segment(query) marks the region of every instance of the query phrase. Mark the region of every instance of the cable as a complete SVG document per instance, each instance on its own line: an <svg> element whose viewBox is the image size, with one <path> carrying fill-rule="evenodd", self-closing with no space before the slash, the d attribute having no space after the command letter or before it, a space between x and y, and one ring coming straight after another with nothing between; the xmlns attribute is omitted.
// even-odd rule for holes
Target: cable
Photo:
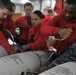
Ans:
<svg viewBox="0 0 76 75"><path fill-rule="evenodd" d="M13 43L13 48L14 46L14 38L12 34L9 30L5 29L3 29L9 33L12 39Z"/></svg>

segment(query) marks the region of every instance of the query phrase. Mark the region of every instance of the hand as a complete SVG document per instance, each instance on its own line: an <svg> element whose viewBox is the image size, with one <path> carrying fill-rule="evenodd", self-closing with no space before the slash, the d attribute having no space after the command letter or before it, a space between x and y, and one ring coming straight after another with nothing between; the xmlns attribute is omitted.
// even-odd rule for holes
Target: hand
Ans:
<svg viewBox="0 0 76 75"><path fill-rule="evenodd" d="M41 73L49 69L50 69L56 65L51 64L47 66L44 66L40 67L36 73L37 74Z"/></svg>
<svg viewBox="0 0 76 75"><path fill-rule="evenodd" d="M73 29L67 28L63 28L65 29L60 29L58 33L62 39L65 39L69 37L73 31L71 30Z"/></svg>
<svg viewBox="0 0 76 75"><path fill-rule="evenodd" d="M16 50L16 53L19 53L28 51L28 49L27 45L22 46L18 45L17 47L19 48Z"/></svg>
<svg viewBox="0 0 76 75"><path fill-rule="evenodd" d="M46 67L47 66L44 66L40 67L36 73L37 74L38 74L47 70Z"/></svg>
<svg viewBox="0 0 76 75"><path fill-rule="evenodd" d="M29 50L29 49L28 45L23 45L22 48L22 52L25 52Z"/></svg>
<svg viewBox="0 0 76 75"><path fill-rule="evenodd" d="M49 48L51 46L55 45L56 41L51 38L47 40L47 47Z"/></svg>

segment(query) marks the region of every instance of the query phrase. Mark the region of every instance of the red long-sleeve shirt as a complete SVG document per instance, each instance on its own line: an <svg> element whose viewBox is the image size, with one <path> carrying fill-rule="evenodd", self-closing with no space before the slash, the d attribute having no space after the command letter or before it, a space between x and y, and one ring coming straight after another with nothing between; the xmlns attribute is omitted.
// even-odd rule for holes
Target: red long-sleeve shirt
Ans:
<svg viewBox="0 0 76 75"><path fill-rule="evenodd" d="M7 18L3 20L3 31L2 31L7 39L8 37L9 39L10 35L7 31L4 30L7 29L15 38L16 36L15 29L16 27L14 21L13 21L11 16L8 16Z"/></svg>
<svg viewBox="0 0 76 75"><path fill-rule="evenodd" d="M52 18L51 21L48 22L47 25L42 27L41 31L45 33L46 34L50 35L54 35L56 38L60 38L60 36L58 34L59 29L62 28L72 28L73 29L73 33L71 34L69 38L65 39L66 40L59 42L61 41L57 41L55 46L54 46L58 51L59 55L60 54L67 50L72 44L76 39L76 20L74 21L67 21L65 18L64 13L61 13L61 14Z"/></svg>
<svg viewBox="0 0 76 75"><path fill-rule="evenodd" d="M20 42L27 44L28 40L28 32L29 30L32 26L31 21L31 17L30 17L23 16L15 20L15 24L17 28L18 26L20 29L20 35L18 35Z"/></svg>
<svg viewBox="0 0 76 75"><path fill-rule="evenodd" d="M0 43L5 49L8 53L9 54L15 54L15 52L8 42L8 41L5 37L3 32L2 31L1 29L0 32ZM0 27L1 25L2 23L3 25L3 20L0 20Z"/></svg>
<svg viewBox="0 0 76 75"><path fill-rule="evenodd" d="M5 49L8 53L9 54L15 54L15 52L11 46L9 45L8 41L5 37L3 33L0 31L0 43Z"/></svg>
<svg viewBox="0 0 76 75"><path fill-rule="evenodd" d="M34 51L39 50L46 50L47 48L46 44L47 38L48 38L45 34L41 33L41 26L39 26L36 30L33 26L29 31L28 41L28 45L30 49L30 50ZM34 41L31 41L32 36L32 34L34 38L32 40Z"/></svg>
<svg viewBox="0 0 76 75"><path fill-rule="evenodd" d="M45 14L45 17L42 21L42 25L45 25L51 18L52 17L48 14Z"/></svg>

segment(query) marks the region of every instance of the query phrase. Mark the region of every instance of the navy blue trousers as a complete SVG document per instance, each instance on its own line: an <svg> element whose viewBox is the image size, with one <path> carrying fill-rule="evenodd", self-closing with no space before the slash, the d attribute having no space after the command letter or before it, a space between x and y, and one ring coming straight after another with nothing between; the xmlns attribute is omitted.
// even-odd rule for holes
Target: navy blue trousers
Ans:
<svg viewBox="0 0 76 75"><path fill-rule="evenodd" d="M76 42L74 42L70 48L65 52L53 61L51 63L55 65L63 64L64 63L72 61L76 61Z"/></svg>

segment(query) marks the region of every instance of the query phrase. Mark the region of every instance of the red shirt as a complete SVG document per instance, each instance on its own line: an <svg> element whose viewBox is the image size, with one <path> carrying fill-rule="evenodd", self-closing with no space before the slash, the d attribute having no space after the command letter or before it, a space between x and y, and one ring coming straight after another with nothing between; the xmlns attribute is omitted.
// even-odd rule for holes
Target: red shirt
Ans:
<svg viewBox="0 0 76 75"><path fill-rule="evenodd" d="M63 13L59 15L52 18L51 21L48 22L47 25L42 27L41 31L45 33L46 34L50 35L54 35L56 38L60 38L60 36L58 34L59 29L62 28L72 28L73 30L73 32L70 36L70 37L65 40L60 42L61 41L57 41L55 46L54 46L58 51L59 55L60 54L67 50L68 48L69 50L69 48L76 39L76 21L67 21L65 18L64 14Z"/></svg>
<svg viewBox="0 0 76 75"><path fill-rule="evenodd" d="M23 16L15 20L15 24L17 28L18 26L20 29L20 35L18 35L20 42L27 44L28 40L28 32L29 30L32 26L31 21L31 17L30 17Z"/></svg>
<svg viewBox="0 0 76 75"><path fill-rule="evenodd" d="M11 28L15 25L12 26L10 22L10 20L8 20L8 18L4 20L0 20L0 26L3 25L3 29L1 30L0 31L0 43L5 49L9 54L15 54L15 52L8 42L9 41L5 38L8 37L6 38L10 37L9 33L4 30L4 29L8 29L12 34L13 32L13 28Z"/></svg>
<svg viewBox="0 0 76 75"><path fill-rule="evenodd" d="M45 17L42 21L42 25L45 25L51 18L52 17L48 14L45 14Z"/></svg>
<svg viewBox="0 0 76 75"><path fill-rule="evenodd" d="M41 33L41 26L39 26L36 30L33 26L29 31L28 44L28 45L30 49L30 50L34 51L39 50L46 50L47 49L46 42L48 37L45 36L45 34Z"/></svg>
<svg viewBox="0 0 76 75"><path fill-rule="evenodd" d="M5 49L9 54L15 54L15 52L11 46L9 45L8 41L5 37L3 33L0 31L0 43Z"/></svg>
<svg viewBox="0 0 76 75"><path fill-rule="evenodd" d="M6 29L15 37L16 36L15 29L16 27L14 21L13 21L11 16L8 16L7 18L3 20L3 27L3 31L2 31L7 39L8 38L10 37L10 34L6 31L4 29Z"/></svg>

